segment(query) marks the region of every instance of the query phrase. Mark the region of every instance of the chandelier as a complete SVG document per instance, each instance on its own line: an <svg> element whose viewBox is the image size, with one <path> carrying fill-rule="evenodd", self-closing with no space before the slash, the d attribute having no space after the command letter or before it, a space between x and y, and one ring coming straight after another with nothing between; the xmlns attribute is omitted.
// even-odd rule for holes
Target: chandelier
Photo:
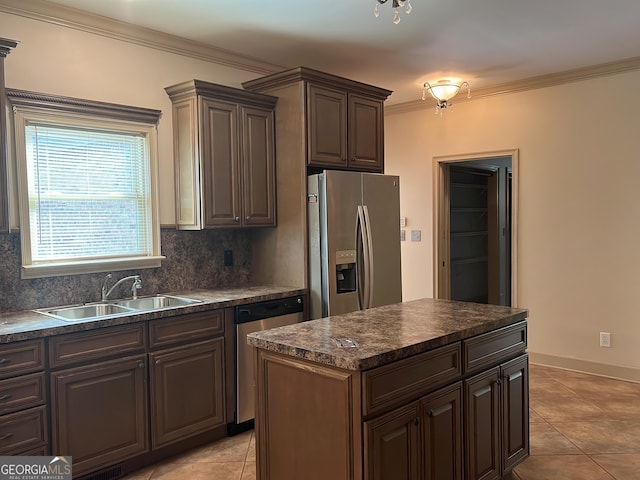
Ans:
<svg viewBox="0 0 640 480"><path fill-rule="evenodd" d="M465 81L461 82L455 82L451 80L439 80L433 84L426 82L423 84L422 100L426 100L426 94L428 91L436 101L436 114L443 112L441 111L452 105L451 100L453 98L457 95L462 87L467 87L467 98L471 98L470 87L469 83Z"/></svg>
<svg viewBox="0 0 640 480"><path fill-rule="evenodd" d="M406 14L410 14L412 10L412 6L411 5L410 0L392 0L392 5L395 10L394 13L393 23L397 25L401 21L398 9L404 7ZM379 5L387 3L388 0L376 0L376 4L375 6L374 13L375 17L379 17Z"/></svg>

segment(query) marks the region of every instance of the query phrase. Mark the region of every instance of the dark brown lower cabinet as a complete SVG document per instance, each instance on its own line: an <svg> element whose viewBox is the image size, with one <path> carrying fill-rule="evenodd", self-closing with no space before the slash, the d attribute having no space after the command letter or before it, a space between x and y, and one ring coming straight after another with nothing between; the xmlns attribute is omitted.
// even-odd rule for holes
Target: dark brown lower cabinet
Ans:
<svg viewBox="0 0 640 480"><path fill-rule="evenodd" d="M150 353L150 359L152 438L152 449L158 448L190 436L224 424L223 353L224 338L220 338Z"/></svg>
<svg viewBox="0 0 640 480"><path fill-rule="evenodd" d="M419 480L420 452L420 434L419 405L417 401L364 423L365 433L365 478L369 480Z"/></svg>
<svg viewBox="0 0 640 480"><path fill-rule="evenodd" d="M524 355L501 365L501 386L502 408L503 412L502 419L502 462L503 472L509 471L529 455L529 419L528 356Z"/></svg>
<svg viewBox="0 0 640 480"><path fill-rule="evenodd" d="M256 448L259 477L263 480L278 480L304 478L344 480L494 480L510 478L510 471L529 454L528 357L524 352L526 347L525 323L474 337L363 371L346 370L259 348L257 354Z"/></svg>
<svg viewBox="0 0 640 480"><path fill-rule="evenodd" d="M366 455L365 478L372 480L422 479L427 480L462 480L463 469L462 450L462 383L458 382L428 395L415 402L369 421L365 422L365 449Z"/></svg>
<svg viewBox="0 0 640 480"><path fill-rule="evenodd" d="M529 453L528 371L528 354L515 359L483 372L465 381L466 443L466 466L467 480L496 480L506 473Z"/></svg>
<svg viewBox="0 0 640 480"><path fill-rule="evenodd" d="M422 398L419 403L422 414L422 431L423 474L421 478L425 480L462 480L463 474L462 440L463 436L462 421L462 383L458 382L448 387L443 388Z"/></svg>
<svg viewBox="0 0 640 480"><path fill-rule="evenodd" d="M73 457L73 473L78 475L117 463L123 460L148 451L146 355L139 355L120 359L95 363L90 365L66 369L51 373L51 410L57 414L52 415L52 450L55 455L69 455Z"/></svg>

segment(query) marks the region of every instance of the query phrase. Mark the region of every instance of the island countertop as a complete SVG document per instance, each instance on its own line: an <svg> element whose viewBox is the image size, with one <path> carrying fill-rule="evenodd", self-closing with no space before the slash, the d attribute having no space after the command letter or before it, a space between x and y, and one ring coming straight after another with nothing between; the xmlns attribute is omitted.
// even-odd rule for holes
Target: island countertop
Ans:
<svg viewBox="0 0 640 480"><path fill-rule="evenodd" d="M481 334L525 320L529 314L526 309L501 306L433 299L421 299L309 321L249 334L247 343L259 348L335 367L358 371L373 368L447 344ZM344 339L355 342L356 346L337 346Z"/></svg>

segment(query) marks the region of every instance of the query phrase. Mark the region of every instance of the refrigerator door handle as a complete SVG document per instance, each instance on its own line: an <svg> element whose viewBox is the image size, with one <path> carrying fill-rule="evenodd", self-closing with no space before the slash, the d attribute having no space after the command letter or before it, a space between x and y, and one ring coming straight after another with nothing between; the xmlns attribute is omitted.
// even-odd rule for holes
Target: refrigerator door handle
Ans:
<svg viewBox="0 0 640 480"><path fill-rule="evenodd" d="M364 251L366 255L365 262L365 290L366 308L371 308L373 303L374 271L372 234L371 229L371 223L369 213L368 206L364 205L363 208L365 223L365 237L367 246Z"/></svg>
<svg viewBox="0 0 640 480"><path fill-rule="evenodd" d="M369 265L369 244L367 240L367 229L364 208L360 204L357 208L356 243L356 274L359 309L366 309L369 303L369 291L368 287Z"/></svg>

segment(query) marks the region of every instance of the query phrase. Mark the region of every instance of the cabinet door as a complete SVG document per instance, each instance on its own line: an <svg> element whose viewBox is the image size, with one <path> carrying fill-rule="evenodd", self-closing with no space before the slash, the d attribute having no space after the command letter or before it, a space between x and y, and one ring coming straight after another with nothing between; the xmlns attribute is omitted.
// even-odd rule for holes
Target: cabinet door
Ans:
<svg viewBox="0 0 640 480"><path fill-rule="evenodd" d="M74 474L80 474L118 463L148 450L146 356L142 355L63 370L51 374L52 454L72 456Z"/></svg>
<svg viewBox="0 0 640 480"><path fill-rule="evenodd" d="M465 461L468 480L492 480L500 478L500 453L499 448L500 426L500 399L499 368L496 367L468 379L465 383L465 428L466 432L465 445Z"/></svg>
<svg viewBox="0 0 640 480"><path fill-rule="evenodd" d="M200 189L203 197L203 220L205 227L220 226L231 226L240 225L240 189L238 125L238 106L234 104L216 101L202 97L200 113L201 117L200 129L202 176Z"/></svg>
<svg viewBox="0 0 640 480"><path fill-rule="evenodd" d="M416 402L364 423L365 433L365 480L411 480L419 478L420 453L419 444L419 417L418 404Z"/></svg>
<svg viewBox="0 0 640 480"><path fill-rule="evenodd" d="M384 161L383 102L354 94L349 94L348 111L348 165L349 169L382 173L384 169Z"/></svg>
<svg viewBox="0 0 640 480"><path fill-rule="evenodd" d="M242 156L242 183L243 199L242 206L243 218L244 225L275 226L276 222L275 195L275 159L274 132L274 114L272 110L266 110L255 108L241 107L241 114L243 131Z"/></svg>
<svg viewBox="0 0 640 480"><path fill-rule="evenodd" d="M502 458L503 472L508 471L529 455L529 403L528 380L528 355L524 355L502 365L501 371L502 377L501 383L502 395Z"/></svg>
<svg viewBox="0 0 640 480"><path fill-rule="evenodd" d="M310 166L347 168L347 158L347 96L346 92L337 91L309 84L307 92L308 110L307 128L308 154L307 162Z"/></svg>
<svg viewBox="0 0 640 480"><path fill-rule="evenodd" d="M152 447L155 449L189 436L202 432L224 423L223 350L223 338L160 351L150 354L151 376Z"/></svg>
<svg viewBox="0 0 640 480"><path fill-rule="evenodd" d="M423 480L462 480L463 463L462 452L462 384L459 382L453 385L437 391L421 399L422 433L423 469Z"/></svg>

